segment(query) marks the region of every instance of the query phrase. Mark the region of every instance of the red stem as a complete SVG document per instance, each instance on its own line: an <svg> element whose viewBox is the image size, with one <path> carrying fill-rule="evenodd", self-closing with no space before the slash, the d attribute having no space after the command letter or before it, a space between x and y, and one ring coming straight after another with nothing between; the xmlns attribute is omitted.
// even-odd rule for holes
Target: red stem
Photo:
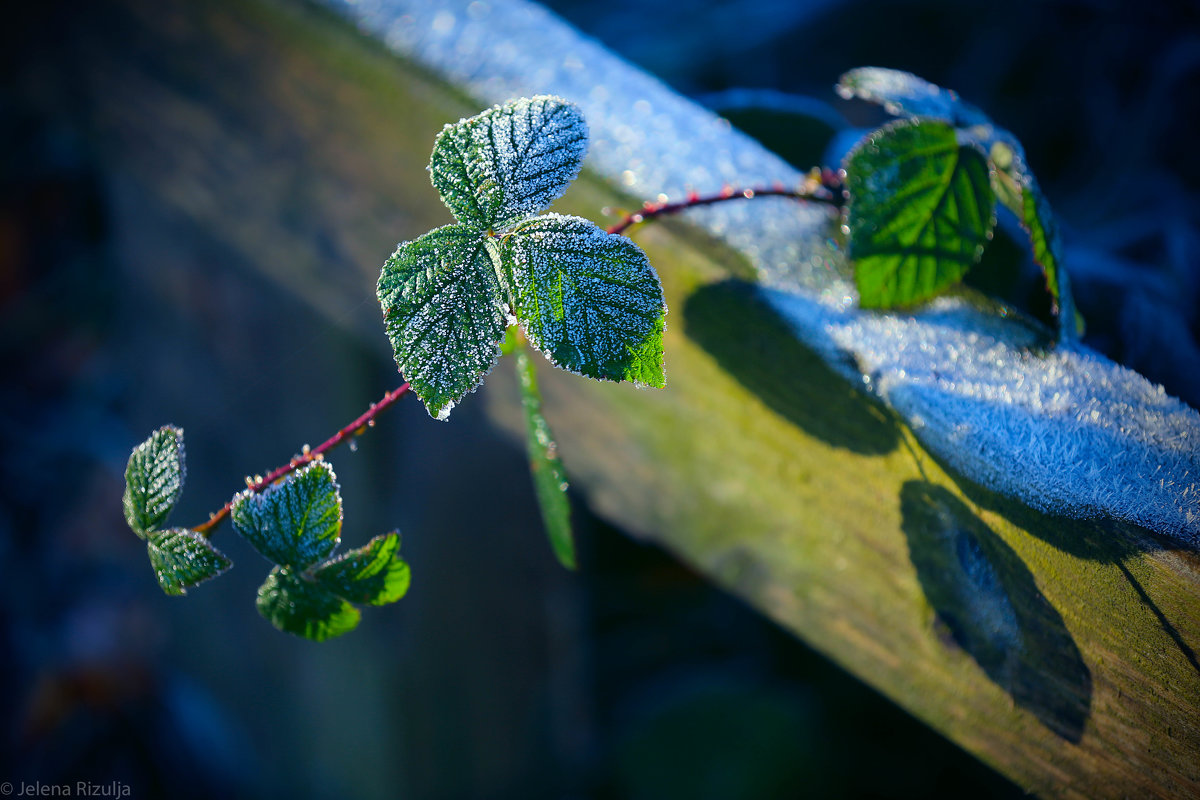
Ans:
<svg viewBox="0 0 1200 800"><path fill-rule="evenodd" d="M841 181L831 170L824 170L819 173L811 173L806 181L797 189L788 189L780 185L767 188L751 188L737 189L728 185L719 193L701 196L691 191L685 200L674 202L645 202L641 210L626 214L622 220L606 229L609 234L621 234L634 225L662 216L679 212L690 208L734 200L768 196L785 197L808 202L819 202L840 207L842 203Z"/></svg>
<svg viewBox="0 0 1200 800"><path fill-rule="evenodd" d="M373 424L376 417L410 391L410 386L407 382L386 393L380 401L372 404L366 411L353 421L339 430L330 438L318 446L292 458L289 462L276 468L265 476L249 484L248 488L251 492L258 493L281 478L321 457L327 452L353 437L358 435L367 427ZM230 514L232 506L232 499L217 512L211 515L208 521L191 529L206 536Z"/></svg>

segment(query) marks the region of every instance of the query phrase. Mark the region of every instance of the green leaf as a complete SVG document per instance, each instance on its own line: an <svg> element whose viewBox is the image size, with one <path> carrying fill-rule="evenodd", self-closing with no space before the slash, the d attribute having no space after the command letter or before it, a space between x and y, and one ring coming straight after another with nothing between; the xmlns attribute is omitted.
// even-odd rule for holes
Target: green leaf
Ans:
<svg viewBox="0 0 1200 800"><path fill-rule="evenodd" d="M327 589L352 602L381 605L397 601L406 593L410 583L410 568L399 556L400 538L398 531L374 537L366 546L349 551L338 558L325 563L314 572L314 578Z"/></svg>
<svg viewBox="0 0 1200 800"><path fill-rule="evenodd" d="M558 366L595 378L632 381L638 384L659 387L665 386L661 347L666 309L659 280L642 250L626 237L609 234L582 218L549 214L522 224L504 238L502 261L513 289L516 314L530 342Z"/></svg>
<svg viewBox="0 0 1200 800"><path fill-rule="evenodd" d="M980 257L994 223L995 197L991 189L988 162L972 144L960 144L955 129L946 123L915 120L895 122L872 133L848 155L845 163L851 255L862 308L886 308L911 305L926 300L960 279Z"/></svg>
<svg viewBox="0 0 1200 800"><path fill-rule="evenodd" d="M163 426L132 451L125 474L126 486L123 498L124 514L131 529L144 539L164 523L180 496L185 478L185 461L182 429L172 426Z"/></svg>
<svg viewBox="0 0 1200 800"><path fill-rule="evenodd" d="M516 351L516 364L526 422L527 445L531 474L544 525L554 553L562 565L569 569L576 569L577 560L570 518L570 507L566 492L568 485L562 465L557 454L557 446L541 408L542 402L538 387L535 367L524 348Z"/></svg>
<svg viewBox="0 0 1200 800"><path fill-rule="evenodd" d="M843 74L835 88L839 95L846 99L855 97L881 105L892 116L919 117L942 120L964 127L992 124L990 119L977 108L961 100L956 92L942 88L908 72L876 67L860 67Z"/></svg>
<svg viewBox="0 0 1200 800"><path fill-rule="evenodd" d="M329 557L339 542L342 523L342 508L338 485L332 468L326 461L314 461L275 484L257 493L248 490L234 497L231 516L234 526L260 553L276 564L304 568Z"/></svg>
<svg viewBox="0 0 1200 800"><path fill-rule="evenodd" d="M460 223L482 231L500 228L541 211L564 192L580 171L587 145L587 126L578 107L558 97L536 96L496 106L476 116L446 126L436 140L429 167L434 187Z"/></svg>
<svg viewBox="0 0 1200 800"><path fill-rule="evenodd" d="M355 628L360 620L360 612L347 601L289 567L275 567L258 591L257 606L259 612L279 630L301 636L318 642L341 635Z"/></svg>
<svg viewBox="0 0 1200 800"><path fill-rule="evenodd" d="M438 228L413 241L402 244L383 266L378 284L378 297L383 311L386 330L399 368L431 415L439 419L447 418L455 403L478 386L499 357L499 345L508 324L505 297L485 242L485 237L461 225Z"/></svg>
<svg viewBox="0 0 1200 800"><path fill-rule="evenodd" d="M221 574L232 566L232 562L218 550L202 535L189 529L175 528L151 534L147 543L149 557L159 583L164 592L169 595L185 595L187 589Z"/></svg>
<svg viewBox="0 0 1200 800"><path fill-rule="evenodd" d="M1030 237L1035 262L1041 266L1045 275L1047 287L1054 301L1054 308L1058 322L1058 336L1060 341L1074 341L1078 336L1078 321L1066 271L1062 267L1062 247L1057 225L1049 204L1032 173L1026 171L1022 197L1021 220Z"/></svg>
<svg viewBox="0 0 1200 800"><path fill-rule="evenodd" d="M1034 261L1042 268L1058 324L1058 337L1060 341L1074 341L1082 332L1083 321L1074 305L1067 273L1064 267L1061 240L1054 214L1036 178L1027 165L1023 149L1018 141L1008 133L1000 131L991 147L992 185L999 201L1016 215L1029 237Z"/></svg>

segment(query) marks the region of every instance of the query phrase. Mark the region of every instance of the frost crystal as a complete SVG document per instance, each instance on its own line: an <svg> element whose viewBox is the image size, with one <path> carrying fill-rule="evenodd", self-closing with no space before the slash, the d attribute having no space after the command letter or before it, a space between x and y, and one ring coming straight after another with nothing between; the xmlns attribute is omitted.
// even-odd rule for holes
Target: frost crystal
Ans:
<svg viewBox="0 0 1200 800"><path fill-rule="evenodd" d="M958 301L943 300L917 315L882 315L855 310L856 293L830 243L834 221L825 209L765 200L698 209L688 218L742 252L756 265L773 305L787 317L797 334L849 378L860 383L863 375L846 366L847 356L871 377L882 398L906 418L926 444L968 476L1044 509L1080 515L1106 513L1200 545L1200 415L1141 377L1082 347L1061 348L1048 356L1032 354L1029 334L1017 321L992 318ZM577 102L590 122L592 169L645 195L717 191L724 184L799 183L802 175L756 143L579 34L544 9L518 0L429 4L415 0L325 0L396 50L489 103L545 91ZM961 104L951 110L958 118L973 112ZM921 90L913 89L908 104L922 99Z"/></svg>

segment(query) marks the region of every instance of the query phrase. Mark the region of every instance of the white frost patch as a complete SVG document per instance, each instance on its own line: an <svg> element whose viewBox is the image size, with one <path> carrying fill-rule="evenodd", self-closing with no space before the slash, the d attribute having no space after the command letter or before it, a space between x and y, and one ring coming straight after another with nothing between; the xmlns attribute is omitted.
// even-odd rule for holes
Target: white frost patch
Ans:
<svg viewBox="0 0 1200 800"><path fill-rule="evenodd" d="M1038 337L1019 323L982 312L958 299L940 299L918 315L876 314L838 308L792 293L767 291L769 302L792 324L797 333L849 379L861 381L901 415L930 450L973 479L1045 511L1075 516L1109 514L1194 543L1199 542L1200 414L1135 373L1083 347L1041 351Z"/></svg>
<svg viewBox="0 0 1200 800"><path fill-rule="evenodd" d="M917 315L858 312L853 287L837 274L842 265L828 238L832 222L827 208L766 199L727 203L689 212L689 219L744 253L758 268L769 299L804 340L851 380L865 383L909 422L925 444L968 477L1044 510L1078 516L1109 514L1200 545L1200 415L1136 374L1082 347L1039 353L1030 348L1035 338L1018 322L986 315L957 300L942 300ZM590 169L647 197L718 191L724 185L799 184L800 173L744 135L583 36L544 9L516 0L457 0L432 4L423 0L325 0L371 34L489 104L549 92L581 106L591 131Z"/></svg>

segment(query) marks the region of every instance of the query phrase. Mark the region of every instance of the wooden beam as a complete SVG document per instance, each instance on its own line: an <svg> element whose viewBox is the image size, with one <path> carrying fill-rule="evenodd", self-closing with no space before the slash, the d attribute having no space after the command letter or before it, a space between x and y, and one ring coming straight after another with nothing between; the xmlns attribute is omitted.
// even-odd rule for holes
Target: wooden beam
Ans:
<svg viewBox="0 0 1200 800"><path fill-rule="evenodd" d="M793 338L747 282L741 258L678 222L633 232L662 275L670 309L666 344L669 386L660 392L592 382L543 367L546 408L579 497L634 535L660 543L1033 793L1067 797L1176 797L1200 795L1200 558L1127 524L1052 518L973 484L936 462L893 415L854 389ZM268 37L261 70L277 82L271 113L278 163L258 164L252 180L240 172L239 115L249 111L233 80L213 98L223 117L176 107L177 128L148 126L136 103L105 108L99 114L133 179L152 182L161 201L217 235L230 251L331 319L375 337L376 313L354 314L370 296L378 264L396 242L449 220L429 187L425 169L431 140L443 123L479 109L456 91L394 58L326 12L288 3L243 4L231 29L227 7L213 1L203 11L216 39L235 47L239 30ZM323 175L319 183L296 183L306 203L324 212L319 230L289 224L287 209L272 207L279 186L301 173ZM629 201L586 174L556 208L596 219L602 207ZM521 425L506 371L495 372L488 411L516 436ZM117 92L145 78L97 52L92 79ZM130 2L131 14L150 13L151 6ZM330 251L349 270L332 273Z"/></svg>

